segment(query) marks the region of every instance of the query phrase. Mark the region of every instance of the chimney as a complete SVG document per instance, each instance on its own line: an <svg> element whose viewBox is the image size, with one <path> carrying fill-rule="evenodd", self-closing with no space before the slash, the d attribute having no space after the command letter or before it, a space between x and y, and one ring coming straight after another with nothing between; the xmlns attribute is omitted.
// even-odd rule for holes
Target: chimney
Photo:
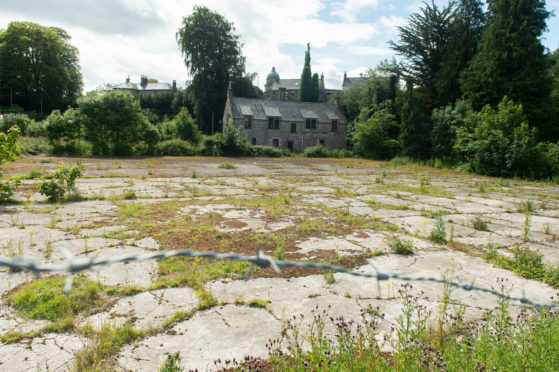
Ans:
<svg viewBox="0 0 559 372"><path fill-rule="evenodd" d="M321 72L320 83L319 87L321 91L325 90L324 76L323 72L322 74Z"/></svg>
<svg viewBox="0 0 559 372"><path fill-rule="evenodd" d="M130 76L127 76L126 81L127 84L130 83Z"/></svg>
<svg viewBox="0 0 559 372"><path fill-rule="evenodd" d="M141 77L141 86L144 90L145 89L148 83L148 79L147 76L143 75Z"/></svg>
<svg viewBox="0 0 559 372"><path fill-rule="evenodd" d="M286 100L286 88L284 87L280 87L279 90L279 100L284 101Z"/></svg>
<svg viewBox="0 0 559 372"><path fill-rule="evenodd" d="M173 80L172 83L172 90L175 91L177 90L177 87L176 80Z"/></svg>
<svg viewBox="0 0 559 372"><path fill-rule="evenodd" d="M230 101L233 96L232 84L230 80L228 84L227 96L227 100L229 100Z"/></svg>
<svg viewBox="0 0 559 372"><path fill-rule="evenodd" d="M341 109L340 97L339 94L336 94L335 99L335 103L337 108L340 109Z"/></svg>

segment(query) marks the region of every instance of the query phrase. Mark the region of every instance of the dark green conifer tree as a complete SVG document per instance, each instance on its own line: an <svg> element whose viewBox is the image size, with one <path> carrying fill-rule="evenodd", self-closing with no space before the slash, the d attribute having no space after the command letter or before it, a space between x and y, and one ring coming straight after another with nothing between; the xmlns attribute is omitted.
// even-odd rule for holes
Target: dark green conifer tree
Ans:
<svg viewBox="0 0 559 372"><path fill-rule="evenodd" d="M310 102L314 101L313 82L311 69L310 64L310 42L307 45L307 50L305 53L305 61L301 76L300 84L299 97L301 101Z"/></svg>
<svg viewBox="0 0 559 372"><path fill-rule="evenodd" d="M461 82L465 96L472 101L474 108L479 110L486 104L496 105L506 96L522 105L531 125L538 128L542 139L556 140L559 133L555 126L550 125L550 102L552 83L549 72L550 62L540 41L543 32L547 29L546 20L550 14L545 8L545 0L488 0L487 25L483 33L478 52L469 67L463 72Z"/></svg>

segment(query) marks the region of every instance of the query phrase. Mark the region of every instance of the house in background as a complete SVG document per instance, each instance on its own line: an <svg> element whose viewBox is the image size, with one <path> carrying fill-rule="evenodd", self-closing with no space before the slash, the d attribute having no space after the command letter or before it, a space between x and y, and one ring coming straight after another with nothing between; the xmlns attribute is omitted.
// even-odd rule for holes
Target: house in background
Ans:
<svg viewBox="0 0 559 372"><path fill-rule="evenodd" d="M172 93L177 91L177 87L175 79L172 83L173 84L156 82L158 83L149 82L148 76L142 75L140 83L134 83L130 82L130 78L127 76L126 82L111 86L111 90L116 90L125 91L130 93L135 96L140 95L151 95Z"/></svg>
<svg viewBox="0 0 559 372"><path fill-rule="evenodd" d="M299 101L300 78L294 79L281 79L274 66L271 71L267 76L264 93L264 96L269 99L279 99L281 89L285 89L285 99L292 101ZM324 76L322 73L319 82L319 102L327 102L334 96L340 92L340 90L332 89L325 89Z"/></svg>
<svg viewBox="0 0 559 372"><path fill-rule="evenodd" d="M364 82L365 82L366 78L365 76L355 77L347 77L347 74L344 70L344 79L342 85L342 91L347 91L352 85L356 84L360 84Z"/></svg>
<svg viewBox="0 0 559 372"><path fill-rule="evenodd" d="M262 145L287 148L294 152L302 151L306 147L320 144L329 149L345 148L346 142L347 121L339 104L339 99L336 99L336 103L289 101L285 87L279 87L277 100L233 97L232 88L228 89L226 104L222 121L226 123L231 119L234 126L243 129L252 145Z"/></svg>

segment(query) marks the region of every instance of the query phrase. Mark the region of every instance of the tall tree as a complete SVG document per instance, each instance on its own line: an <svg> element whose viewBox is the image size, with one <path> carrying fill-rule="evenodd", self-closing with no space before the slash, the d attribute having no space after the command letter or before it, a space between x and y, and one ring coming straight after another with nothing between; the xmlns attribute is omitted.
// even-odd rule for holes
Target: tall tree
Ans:
<svg viewBox="0 0 559 372"><path fill-rule="evenodd" d="M245 59L242 55L239 36L234 33L235 29L232 23L228 22L226 18L204 6L195 6L192 14L187 17L183 17L182 25L176 35L179 47L184 57L184 61L189 73L192 77L192 82L189 88L194 96L194 111L202 130L206 133L210 133L212 129L219 130L215 125L216 119L222 116L225 104L228 82L243 76L245 69Z"/></svg>
<svg viewBox="0 0 559 372"><path fill-rule="evenodd" d="M440 84L438 80L446 59L447 48L452 36L452 28L455 15L455 7L453 2L441 9L432 1L430 5L426 2L419 12L411 15L407 25L398 27L400 39L398 43L390 41L389 45L400 55L404 57L403 68L404 76L415 86L420 88L426 95L426 103L430 109L445 104L448 96L447 92L437 90L444 88L444 84Z"/></svg>
<svg viewBox="0 0 559 372"><path fill-rule="evenodd" d="M79 63L79 51L70 44L70 37L65 30L55 27L45 27L35 23L27 22L11 22L5 30L0 32L0 104L7 106L13 103L30 110L41 110L50 112L52 108L64 108L73 102L80 95L83 86Z"/></svg>
<svg viewBox="0 0 559 372"><path fill-rule="evenodd" d="M311 101L316 102L319 100L320 96L319 77L318 73L314 73L312 76L311 86L312 90L312 97Z"/></svg>
<svg viewBox="0 0 559 372"><path fill-rule="evenodd" d="M550 62L540 41L543 32L547 29L546 20L550 14L545 8L545 0L488 0L487 25L483 33L478 52L468 69L464 71L461 82L466 97L472 101L475 109L479 109L487 104L497 105L505 95L517 102L522 104L529 121L539 129L544 138L556 139L558 134L557 129L550 125L548 109L552 84L549 73Z"/></svg>
<svg viewBox="0 0 559 372"><path fill-rule="evenodd" d="M310 54L310 42L307 45L307 50L305 53L305 60L304 65L301 76L300 84L299 97L301 101L310 102L315 101L314 97L314 93L312 75L310 64L311 59Z"/></svg>

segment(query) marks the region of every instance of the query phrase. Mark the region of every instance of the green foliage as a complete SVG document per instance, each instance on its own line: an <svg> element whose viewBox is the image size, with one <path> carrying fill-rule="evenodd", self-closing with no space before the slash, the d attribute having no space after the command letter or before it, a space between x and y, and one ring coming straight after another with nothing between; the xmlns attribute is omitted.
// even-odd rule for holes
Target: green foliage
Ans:
<svg viewBox="0 0 559 372"><path fill-rule="evenodd" d="M223 133L219 133L214 136L215 142L210 142L206 141L205 147L207 152L209 144L212 148L211 150L213 155L222 156L242 156L248 154L250 146L246 138L246 135L241 128L236 128L230 120L225 125Z"/></svg>
<svg viewBox="0 0 559 372"><path fill-rule="evenodd" d="M195 144L199 142L201 135L198 127L191 116L187 108L183 107L178 114L174 117L173 122L176 133L176 136L183 140L188 141Z"/></svg>
<svg viewBox="0 0 559 372"><path fill-rule="evenodd" d="M57 27L45 27L35 23L27 22L11 22L6 29L0 32L0 82L0 103L6 106L10 105L10 95L14 102L28 110L44 111L48 112L55 108L64 108L81 94L82 84L77 48L70 44L70 37L65 30Z"/></svg>
<svg viewBox="0 0 559 372"><path fill-rule="evenodd" d="M432 148L430 134L432 130L430 121L426 111L427 101L428 97L418 90L413 89L413 84L409 79L406 83L407 89L404 95L403 99L401 119L401 125L399 138L402 148L402 154L406 156L425 159L430 157Z"/></svg>
<svg viewBox="0 0 559 372"><path fill-rule="evenodd" d="M189 142L179 139L171 140L160 142L155 145L154 151L154 155L163 156L192 156L197 154L197 148L195 147Z"/></svg>
<svg viewBox="0 0 559 372"><path fill-rule="evenodd" d="M83 168L80 162L78 164L70 168L65 166L59 166L56 171L40 184L40 194L47 196L48 202L59 202L68 191L73 197L77 196L78 192L75 185L76 180L82 175Z"/></svg>
<svg viewBox="0 0 559 372"><path fill-rule="evenodd" d="M179 352L174 352L176 353L169 354L166 359L162 366L163 367L159 369L159 372L180 372L184 371L184 367L182 367L180 363L181 363L180 356Z"/></svg>
<svg viewBox="0 0 559 372"><path fill-rule="evenodd" d="M394 115L391 114L389 110L385 108L381 108L373 113L366 123L359 123L357 125L354 137L354 150L362 155L376 159L390 159L400 152L400 145L397 139L399 128Z"/></svg>
<svg viewBox="0 0 559 372"><path fill-rule="evenodd" d="M487 221L482 219L481 216L477 216L473 221L472 219L472 225L474 229L482 231L488 231L488 223Z"/></svg>
<svg viewBox="0 0 559 372"><path fill-rule="evenodd" d="M292 155L289 149L277 147L269 146L250 146L250 152L251 156L260 157L288 157Z"/></svg>
<svg viewBox="0 0 559 372"><path fill-rule="evenodd" d="M437 158L449 158L453 156L453 147L456 141L456 129L463 127L466 116L471 115L472 110L470 104L466 101L458 100L454 106L450 105L438 109L434 109L431 114L432 129L431 134L433 156Z"/></svg>
<svg viewBox="0 0 559 372"><path fill-rule="evenodd" d="M59 110L53 110L44 122L48 140L50 144L54 147L54 152L66 152L75 154L79 151L78 142L81 136L82 128L79 113L76 109L70 108L62 115Z"/></svg>
<svg viewBox="0 0 559 372"><path fill-rule="evenodd" d="M395 236L390 239L388 246L394 253L402 255L409 255L414 253L413 241L411 240L405 240Z"/></svg>
<svg viewBox="0 0 559 372"><path fill-rule="evenodd" d="M474 172L489 175L506 177L517 176L529 178L542 178L556 176L552 172L557 169L556 155L553 151L555 147L541 143L537 143L535 129L530 127L523 113L522 107L505 96L498 106L496 111L489 106L485 106L479 113L469 112L465 118L466 125L457 129L457 140L454 147L461 161L465 161ZM551 149L551 153L546 152Z"/></svg>
<svg viewBox="0 0 559 372"><path fill-rule="evenodd" d="M86 137L93 144L93 153L103 155L124 155L132 153L133 145L141 140L152 146L158 141L158 132L141 112L139 101L128 92L112 91L107 93L91 95L78 101L79 113L82 118Z"/></svg>
<svg viewBox="0 0 559 372"><path fill-rule="evenodd" d="M550 63L540 39L547 27L546 20L550 15L545 6L545 0L490 0L488 4L487 25L479 44L479 50L469 67L463 74L462 85L466 97L472 101L475 109L480 109L486 105L497 105L504 95L522 104L529 121L538 128L542 138L555 141L559 134L556 124L549 117L551 104L550 99L552 80L549 73Z"/></svg>
<svg viewBox="0 0 559 372"><path fill-rule="evenodd" d="M183 17L182 24L176 35L180 50L184 57L184 61L192 80L189 90L192 95L194 106L194 112L203 132L210 133L213 127L211 119L214 114L214 120L223 114L226 98L228 82L241 77L245 70L245 59L242 54L238 35L234 34L235 29L232 23L228 22L226 18L204 6L195 6L192 13L188 17Z"/></svg>
<svg viewBox="0 0 559 372"><path fill-rule="evenodd" d="M312 158L326 158L330 157L329 151L322 146L321 144L317 144L317 145L306 147L303 151L302 155L303 157Z"/></svg>
<svg viewBox="0 0 559 372"><path fill-rule="evenodd" d="M310 43L307 43L307 51L305 51L305 60L303 69L301 75L300 83L299 96L300 101L307 102L315 102L315 88L314 90L312 75L310 63L311 59L310 54Z"/></svg>
<svg viewBox="0 0 559 372"><path fill-rule="evenodd" d="M71 292L67 295L63 293L63 289L65 281L65 277L55 277L43 278L30 283L25 284L16 291L7 297L7 303L15 308L21 316L36 319L57 320L86 311L101 304L103 290L100 284L91 281L84 276L78 276L74 278Z"/></svg>
<svg viewBox="0 0 559 372"><path fill-rule="evenodd" d="M10 113L2 115L4 116L0 120L0 131L5 133L13 126L18 126L19 130L22 135L26 135L28 127L32 125L35 122L29 118L28 115L21 113Z"/></svg>
<svg viewBox="0 0 559 372"><path fill-rule="evenodd" d="M446 234L446 230L443 218L440 216L436 218L434 227L430 234L430 238L433 242L441 244L447 244L448 242Z"/></svg>
<svg viewBox="0 0 559 372"><path fill-rule="evenodd" d="M0 166L16 159L18 150L18 146L17 141L20 131L17 126L12 126L6 133L0 132Z"/></svg>

